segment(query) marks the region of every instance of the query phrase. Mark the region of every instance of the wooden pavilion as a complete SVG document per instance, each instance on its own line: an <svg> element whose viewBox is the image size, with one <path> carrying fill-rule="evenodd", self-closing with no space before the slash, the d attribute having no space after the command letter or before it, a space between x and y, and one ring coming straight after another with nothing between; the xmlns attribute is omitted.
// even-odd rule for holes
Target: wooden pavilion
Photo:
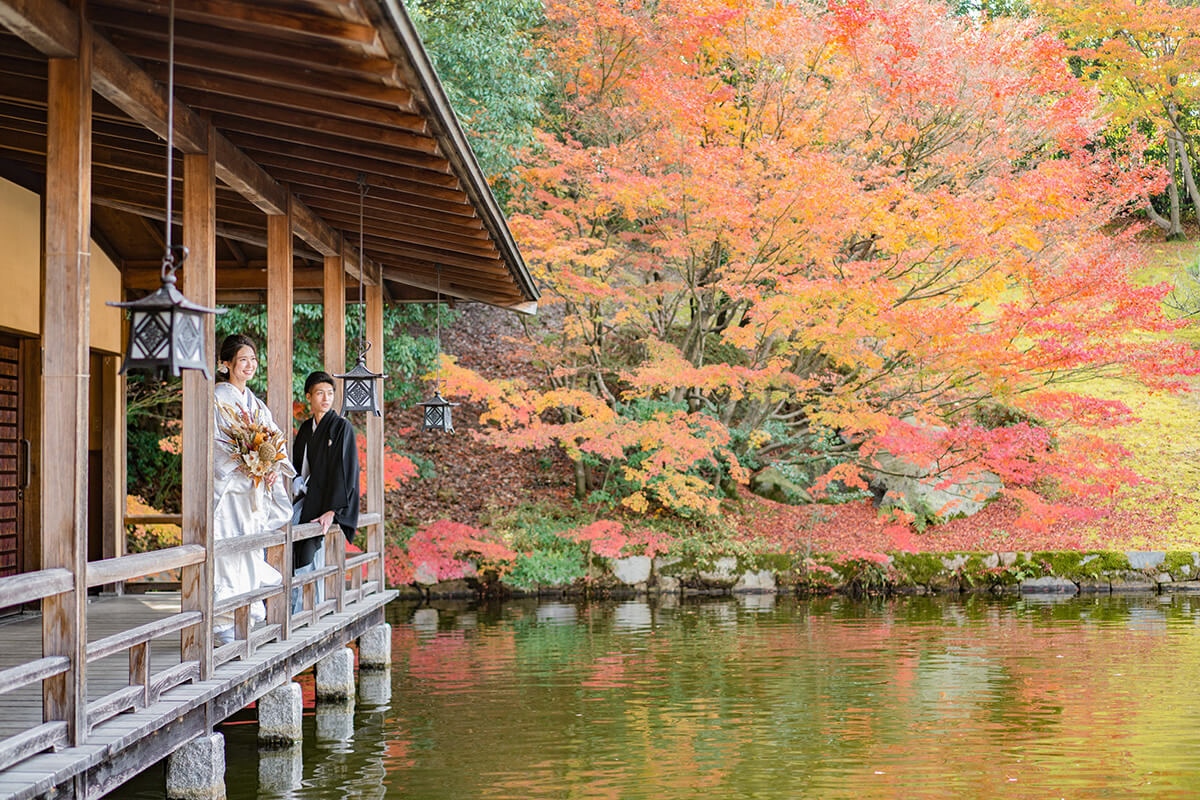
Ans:
<svg viewBox="0 0 1200 800"><path fill-rule="evenodd" d="M327 569L213 606L213 558L260 547L288 577L292 540L320 534L308 525L214 546L212 530L212 382L196 370L184 373L182 545L151 553L125 554L124 379L119 373L123 320L106 302L132 299L158 286L166 220L167 0L0 0L0 411L0 611L37 608L0 628L0 797L98 796L379 623L388 593L383 574L383 424L369 415L364 554L346 558L340 547ZM206 305L265 301L267 309L267 401L277 420L291 418L293 302L324 303L326 369L345 371L345 302L365 290L369 368L382 372L383 304L432 301L436 293L532 314L538 293L400 0L177 0L175 14L175 239L190 248L179 285L190 300ZM100 589L170 569L182 571L178 600L122 616L124 597L88 598ZM235 642L213 648L213 614L234 612L237 621ZM268 625L250 630L246 608L258 599L268 602ZM366 180L364 253L357 249L359 181ZM293 616L285 600L293 585L304 585L305 609ZM324 581L328 601L313 603L316 581Z"/></svg>

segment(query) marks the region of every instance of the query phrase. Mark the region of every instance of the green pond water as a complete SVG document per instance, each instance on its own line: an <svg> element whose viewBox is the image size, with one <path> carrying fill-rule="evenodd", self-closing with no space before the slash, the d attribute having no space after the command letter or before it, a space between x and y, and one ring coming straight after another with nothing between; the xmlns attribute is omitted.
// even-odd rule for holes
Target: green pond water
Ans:
<svg viewBox="0 0 1200 800"><path fill-rule="evenodd" d="M1059 798L1195 798L1200 789L1200 598L1161 596L1045 600L1012 598L797 599L760 597L585 603L517 601L496 605L442 604L430 609L396 604L387 609L394 636L394 671L362 682L354 710L311 708L311 679L306 685L305 743L293 752L257 752L252 713L225 724L229 798ZM162 797L164 772L159 764L117 792L119 798Z"/></svg>

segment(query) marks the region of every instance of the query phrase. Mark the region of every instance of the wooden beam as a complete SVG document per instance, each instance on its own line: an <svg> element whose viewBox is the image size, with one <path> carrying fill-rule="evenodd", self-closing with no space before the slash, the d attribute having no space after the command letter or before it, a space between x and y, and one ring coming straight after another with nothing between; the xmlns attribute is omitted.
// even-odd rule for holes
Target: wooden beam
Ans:
<svg viewBox="0 0 1200 800"><path fill-rule="evenodd" d="M378 43L378 34L370 24L329 16L290 10L273 5L222 0L189 0L176 9L178 20L198 22L211 22L226 25L232 20L240 23L239 28L274 35L286 30L298 38L323 41L338 40L376 47ZM141 10L143 3L116 3Z"/></svg>
<svg viewBox="0 0 1200 800"><path fill-rule="evenodd" d="M319 192L325 178L331 178L344 184L357 185L357 176L365 170L321 162L308 161L272 152L262 151L256 153L255 159L283 179L293 181L284 171L294 171L306 177L300 183L314 186ZM372 195L380 188L408 197L422 197L436 201L446 201L470 212L463 216L473 216L475 212L465 193L454 189L425 185L379 173L368 172ZM314 183L314 177L323 180Z"/></svg>
<svg viewBox="0 0 1200 800"><path fill-rule="evenodd" d="M287 214L269 216L267 222L268 233L267 334L267 405L277 425L284 433L290 446L293 439L292 388L293 374L293 229L290 205ZM284 590L282 597L268 599L267 623L280 625L284 639L290 631L291 548L289 518L288 525L288 544L280 549L273 549L270 554L271 564L282 573Z"/></svg>
<svg viewBox="0 0 1200 800"><path fill-rule="evenodd" d="M448 281L444 274L440 290L441 294L465 300L481 302L502 307L507 307L523 299L514 292L505 292L470 286L465 286L453 281ZM431 271L423 271L384 265L383 276L386 280L434 292L438 291L436 273Z"/></svg>
<svg viewBox="0 0 1200 800"><path fill-rule="evenodd" d="M4 0L0 5L0 26L4 27L50 58L72 58L79 52L80 20L68 7L58 3L46 3L39 0Z"/></svg>
<svg viewBox="0 0 1200 800"><path fill-rule="evenodd" d="M429 212L426 207L418 205L415 199L408 205L396 203L374 196L375 190L367 196L363 212L368 225L372 220L390 224L399 224L423 231L427 234L446 234L477 242L490 241L490 237L477 218ZM343 216L352 215L357 221L358 207L358 196L326 189L319 194L299 191L293 185L293 189L304 196L309 206L324 217L327 211L340 212Z"/></svg>
<svg viewBox="0 0 1200 800"><path fill-rule="evenodd" d="M346 341L345 320L346 272L341 255L325 257L323 274L323 358L325 370L333 374L345 373L345 360Z"/></svg>
<svg viewBox="0 0 1200 800"><path fill-rule="evenodd" d="M387 124L320 114L309 111L199 92L181 90L180 95L187 98L190 106L211 112L215 120L224 121L229 129L238 129L231 119L268 122L352 139L396 146L418 145L412 148L424 152L438 152L436 139L427 135L427 125L422 117L399 113ZM432 142L432 149L425 141Z"/></svg>
<svg viewBox="0 0 1200 800"><path fill-rule="evenodd" d="M162 208L153 208L97 196L93 201L95 205L107 207L148 218L161 220L165 218ZM235 226L218 223L217 228L218 236L263 247L267 247L267 239L261 231L241 228ZM315 251L304 248L295 248L295 253L309 260L322 260L322 255ZM177 213L174 217L177 224L181 221L181 216Z"/></svg>
<svg viewBox="0 0 1200 800"><path fill-rule="evenodd" d="M184 629L181 640L182 660L199 662L201 680L208 680L214 667L212 638L215 559L213 496L214 380L197 370L186 370L183 377L182 534L182 545L196 544L205 548L206 561L181 568L181 611L199 611L203 617L201 623ZM206 152L184 155L183 242L190 253L181 271L184 292L194 302L211 307L216 304L216 165L214 153L210 147ZM209 315L204 322L203 341L207 344L212 370L216 365L215 320ZM213 142L216 132L209 127L209 141Z"/></svg>
<svg viewBox="0 0 1200 800"><path fill-rule="evenodd" d="M74 590L42 600L43 656L67 656L72 664L66 672L43 681L43 712L45 721L66 720L70 744L84 744L87 736L86 625L89 357L91 52L85 27L81 35L81 58L49 60L48 82L45 253L42 308L42 367L41 486L44 497L53 501L41 503L42 568L67 568L74 575Z"/></svg>
<svg viewBox="0 0 1200 800"><path fill-rule="evenodd" d="M355 49L343 49L281 41L250 32L232 29L226 25L213 25L176 19L175 42L201 45L212 53L220 53L243 58L247 55L279 61L309 69L318 62L323 70L336 71L355 76L369 75L400 84L397 65L389 59L368 54ZM166 41L167 31L163 19L155 15L94 4L88 8L89 19L106 27L131 32L159 41Z"/></svg>
<svg viewBox="0 0 1200 800"><path fill-rule="evenodd" d="M245 101L282 107L319 115L377 124L418 132L429 131L424 118L417 114L339 98L315 96L301 90L250 83L226 76L193 70L176 69L177 95L196 107L217 110L223 109L227 98L237 98ZM274 113L274 109L264 109L264 113Z"/></svg>
<svg viewBox="0 0 1200 800"><path fill-rule="evenodd" d="M216 276L216 291L243 290L256 290L265 291L268 287L268 271L266 266L258 267L230 267L222 268L219 261ZM133 268L127 265L122 276L124 286L131 289L146 290L156 289L161 284L158 268L138 266ZM325 287L325 269L316 267L298 267L293 269L293 289L321 289Z"/></svg>
<svg viewBox="0 0 1200 800"><path fill-rule="evenodd" d="M394 160L361 156L354 153L290 143L251 134L230 132L230 140L250 153L269 153L295 160L336 166L374 176L384 176L420 187L434 187L450 191L459 190L458 178L449 172L425 168L403 166Z"/></svg>
<svg viewBox="0 0 1200 800"><path fill-rule="evenodd" d="M167 101L165 90L110 42L93 33L91 26L75 21L75 30L86 31L95 66L92 76L93 87L116 106L145 127L163 137L166 133ZM45 53L55 55L78 52L78 40L71 37L70 25L64 26L64 20L75 16L56 0L29 2L25 0L0 0L0 18L15 17L20 22L12 27L27 42ZM284 214L289 201L283 188L260 167L218 133L212 147L216 161L217 176L267 214ZM203 152L208 145L207 123L177 98L174 103L175 139L177 148L184 153ZM322 254L336 252L336 235L327 225L311 223L315 215L301 209L300 236L311 244L319 240Z"/></svg>
<svg viewBox="0 0 1200 800"><path fill-rule="evenodd" d="M384 504L384 418L367 413L366 419L367 461L367 511L386 516ZM367 365L373 372L382 373L384 364L383 313L383 294L379 285L366 288L366 335L372 346L367 355ZM380 553L379 558L368 563L368 580L383 581L383 540L384 524L381 516L381 522L367 528L367 551ZM384 380L380 379L377 389L381 402L384 394Z"/></svg>
<svg viewBox="0 0 1200 800"><path fill-rule="evenodd" d="M304 90L341 99L370 102L408 112L415 111L412 93L395 82L390 84L365 76L352 76L326 71L321 68L320 53L315 54L309 68L299 69L293 65L255 59L253 55L215 57L208 45L196 46L177 42L175 52L176 66L220 74L261 84ZM165 78L166 44L118 32L112 38L113 43L132 56L148 60L147 71L161 82Z"/></svg>
<svg viewBox="0 0 1200 800"><path fill-rule="evenodd" d="M391 160L398 164L449 173L449 162L439 155L436 140L431 137L378 127L356 125L339 120L329 120L324 130L315 128L310 125L303 127L264 120L261 110L257 118L218 113L212 116L214 124L226 131L234 131L268 137L279 141L350 152ZM335 127L342 128L353 135L348 136L341 131L327 130ZM374 138L365 138L373 132Z"/></svg>

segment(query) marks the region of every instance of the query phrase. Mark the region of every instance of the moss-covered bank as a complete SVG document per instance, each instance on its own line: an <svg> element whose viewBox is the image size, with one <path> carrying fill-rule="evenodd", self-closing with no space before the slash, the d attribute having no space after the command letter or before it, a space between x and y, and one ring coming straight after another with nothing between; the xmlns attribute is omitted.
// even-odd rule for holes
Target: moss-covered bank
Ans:
<svg viewBox="0 0 1200 800"><path fill-rule="evenodd" d="M519 587L507 584L502 576L485 574L470 579L401 588L412 597L439 597L495 594L507 596L550 595L631 596L650 593L714 594L735 592L860 593L1018 592L1028 594L1118 593L1125 592L1200 592L1200 551L1099 551L918 553L854 553L847 555L775 553L702 558L673 556L613 558L592 557L585 576L564 583Z"/></svg>

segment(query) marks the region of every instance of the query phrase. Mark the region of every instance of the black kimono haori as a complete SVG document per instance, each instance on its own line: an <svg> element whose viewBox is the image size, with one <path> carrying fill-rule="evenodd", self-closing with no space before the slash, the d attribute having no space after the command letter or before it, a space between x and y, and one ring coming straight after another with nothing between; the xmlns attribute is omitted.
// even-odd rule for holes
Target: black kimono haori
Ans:
<svg viewBox="0 0 1200 800"><path fill-rule="evenodd" d="M334 511L334 523L340 525L348 542L353 542L359 518L359 468L355 432L351 423L332 409L325 413L314 431L312 417L302 423L296 435L293 450L293 462L303 470L304 459L308 457L308 477L300 517L300 523L311 522L330 510ZM293 544L293 567L301 567L312 563L320 538L313 538Z"/></svg>

